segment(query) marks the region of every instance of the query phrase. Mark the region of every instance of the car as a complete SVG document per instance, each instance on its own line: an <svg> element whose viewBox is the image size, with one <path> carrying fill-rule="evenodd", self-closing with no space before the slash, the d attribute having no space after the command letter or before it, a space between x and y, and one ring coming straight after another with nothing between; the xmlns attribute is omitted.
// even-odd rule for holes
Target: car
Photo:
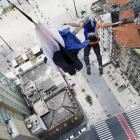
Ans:
<svg viewBox="0 0 140 140"><path fill-rule="evenodd" d="M70 140L74 139L74 135L71 135L70 138Z"/></svg>
<svg viewBox="0 0 140 140"><path fill-rule="evenodd" d="M78 132L79 134L80 135L88 129L85 127L84 127Z"/></svg>
<svg viewBox="0 0 140 140"><path fill-rule="evenodd" d="M81 131L82 133L86 131L88 129L85 127L81 129Z"/></svg>

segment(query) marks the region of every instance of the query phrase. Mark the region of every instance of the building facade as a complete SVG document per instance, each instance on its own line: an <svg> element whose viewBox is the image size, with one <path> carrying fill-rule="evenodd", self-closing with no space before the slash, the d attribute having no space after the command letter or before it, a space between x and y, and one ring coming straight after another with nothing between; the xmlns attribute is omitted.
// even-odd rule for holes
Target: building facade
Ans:
<svg viewBox="0 0 140 140"><path fill-rule="evenodd" d="M120 45L118 43L113 36L112 48L111 53L111 60L115 66L119 66L121 70L122 72L123 70L123 72L127 70L128 56L127 51L128 50L124 48Z"/></svg>
<svg viewBox="0 0 140 140"><path fill-rule="evenodd" d="M111 55L111 60L115 66L116 65L119 66L119 67L123 74L125 74L126 78L127 78L134 88L138 93L140 96L140 53L138 49L136 49L124 48L123 46L119 45L117 41L113 38L113 43Z"/></svg>
<svg viewBox="0 0 140 140"><path fill-rule="evenodd" d="M22 96L18 87L6 77L1 73L0 74L0 123L4 123L5 121L10 119L11 117L21 120L23 120L25 116L28 116L30 114L27 106Z"/></svg>
<svg viewBox="0 0 140 140"><path fill-rule="evenodd" d="M129 57L127 65L127 69L125 73L126 76L132 85L138 93L140 96L140 51L137 49L130 49L128 52Z"/></svg>
<svg viewBox="0 0 140 140"><path fill-rule="evenodd" d="M111 52L112 46L112 27L108 27L110 28L105 28L99 29L100 44L101 48L103 48L109 52ZM109 13L105 14L104 14L100 16L101 20L103 24L111 23L111 14Z"/></svg>

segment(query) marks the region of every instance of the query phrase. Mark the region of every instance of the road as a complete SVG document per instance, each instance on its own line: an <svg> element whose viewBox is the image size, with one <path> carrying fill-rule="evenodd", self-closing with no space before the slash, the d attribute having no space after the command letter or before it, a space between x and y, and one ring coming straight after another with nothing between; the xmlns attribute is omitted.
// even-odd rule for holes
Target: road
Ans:
<svg viewBox="0 0 140 140"><path fill-rule="evenodd" d="M111 118L104 121L102 121L98 123L93 126L92 126L90 130L84 133L75 139L76 140L110 140L135 140L140 138L140 122L139 124L140 119L139 114L140 116L140 107L138 107L134 109L127 112L121 113L123 114L118 114L115 116ZM120 118L119 116L124 119L124 121L119 119ZM127 126L128 128L125 127Z"/></svg>
<svg viewBox="0 0 140 140"><path fill-rule="evenodd" d="M99 73L97 67L95 65L91 64L91 70L92 74L90 75L91 76L87 75L85 65L82 70L82 72L81 70L83 76L88 82L89 86L92 90L95 95L102 106L107 116L111 115L112 116L113 116L118 113L120 112L124 112L124 111L123 107L121 107L118 101L114 95L113 94L111 90L109 92L109 88L108 86L102 77L103 76L99 76Z"/></svg>

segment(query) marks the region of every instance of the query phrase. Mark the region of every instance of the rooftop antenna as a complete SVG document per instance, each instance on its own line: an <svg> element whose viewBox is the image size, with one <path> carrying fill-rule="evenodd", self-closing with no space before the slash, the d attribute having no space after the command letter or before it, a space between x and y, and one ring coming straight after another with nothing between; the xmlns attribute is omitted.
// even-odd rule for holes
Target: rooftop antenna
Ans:
<svg viewBox="0 0 140 140"><path fill-rule="evenodd" d="M20 12L30 21L35 25L37 24L36 21L35 23L31 17L30 17L25 13L12 3L8 0L7 0L9 4L10 4Z"/></svg>

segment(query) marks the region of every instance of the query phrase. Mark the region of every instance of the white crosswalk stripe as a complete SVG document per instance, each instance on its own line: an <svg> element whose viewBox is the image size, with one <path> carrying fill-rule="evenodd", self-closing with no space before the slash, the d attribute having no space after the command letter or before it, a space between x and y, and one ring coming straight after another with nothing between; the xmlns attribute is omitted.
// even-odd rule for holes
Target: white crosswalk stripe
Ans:
<svg viewBox="0 0 140 140"><path fill-rule="evenodd" d="M140 115L140 113L134 112L136 113L131 112L134 114L127 114L131 117L135 117L135 115Z"/></svg>
<svg viewBox="0 0 140 140"><path fill-rule="evenodd" d="M127 115L135 131L139 138L140 136L140 107L135 109L134 109L128 112L126 112Z"/></svg>
<svg viewBox="0 0 140 140"><path fill-rule="evenodd" d="M98 123L95 125L95 127L96 131L100 139L101 140L114 140L114 139L105 121L103 121Z"/></svg>
<svg viewBox="0 0 140 140"><path fill-rule="evenodd" d="M136 108L138 109L134 109L127 112L127 114L131 114L137 112L139 112L140 110L140 108Z"/></svg>
<svg viewBox="0 0 140 140"><path fill-rule="evenodd" d="M132 112L134 114L139 113L140 114L140 112L139 112L140 110L134 110L136 111L133 111L126 114L128 114L132 115Z"/></svg>

